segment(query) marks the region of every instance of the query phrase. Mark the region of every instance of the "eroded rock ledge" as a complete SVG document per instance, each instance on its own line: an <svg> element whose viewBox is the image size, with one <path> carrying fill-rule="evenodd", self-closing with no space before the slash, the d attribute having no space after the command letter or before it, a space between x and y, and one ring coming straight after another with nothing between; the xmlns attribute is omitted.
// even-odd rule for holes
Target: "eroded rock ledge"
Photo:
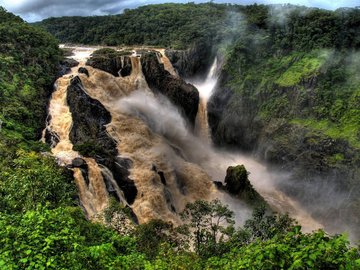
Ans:
<svg viewBox="0 0 360 270"><path fill-rule="evenodd" d="M116 148L116 142L107 134L105 125L111 122L111 115L100 102L90 97L85 91L80 78L77 76L72 79L68 88L67 99L73 119L73 125L69 137L74 146L74 150L79 151L84 157L91 157L95 159L97 163L107 167L112 173L118 185L123 191L126 199L129 204L133 203L137 194L137 190L133 180L129 179L129 171L131 164L130 160L118 157L118 152ZM112 193L111 187L106 182L109 193Z"/></svg>
<svg viewBox="0 0 360 270"><path fill-rule="evenodd" d="M174 104L181 109L183 113L189 122L194 125L198 109L199 99L199 93L197 89L192 85L186 82L182 79L174 76L164 69L163 64L160 64L155 52L145 53L141 58L142 71L144 75L149 86L154 93L160 93L164 95Z"/></svg>

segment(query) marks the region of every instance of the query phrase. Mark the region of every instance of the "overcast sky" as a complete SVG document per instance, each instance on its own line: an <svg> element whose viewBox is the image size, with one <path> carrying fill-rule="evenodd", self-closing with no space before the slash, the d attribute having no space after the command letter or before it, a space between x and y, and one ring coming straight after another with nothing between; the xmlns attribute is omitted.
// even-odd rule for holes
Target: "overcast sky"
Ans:
<svg viewBox="0 0 360 270"><path fill-rule="evenodd" d="M124 8L134 8L143 5L170 2L180 3L193 2L199 3L204 2L208 2L208 0L195 0L191 1L175 0L166 1L162 0L0 0L0 6L4 7L9 11L14 13L20 16L27 21L30 22L38 21L48 17L71 16L77 15L81 16L100 15L104 15L121 13ZM340 7L351 7L360 6L360 0L277 0L215 0L216 3L225 3L250 4L254 3L263 4L271 4L288 3L334 10Z"/></svg>

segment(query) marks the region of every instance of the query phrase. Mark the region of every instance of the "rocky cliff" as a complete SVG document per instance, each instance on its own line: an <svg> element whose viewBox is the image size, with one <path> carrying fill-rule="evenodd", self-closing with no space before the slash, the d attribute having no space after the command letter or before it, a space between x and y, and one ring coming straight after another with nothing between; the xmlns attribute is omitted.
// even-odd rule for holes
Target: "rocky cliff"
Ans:
<svg viewBox="0 0 360 270"><path fill-rule="evenodd" d="M152 52L144 54L141 58L142 70L146 80L150 88L155 94L160 93L164 95L174 104L180 109L190 123L194 125L198 109L199 99L199 93L197 89L192 85L186 82L182 79L178 77L172 76L169 72L165 70L163 64L158 61L156 54Z"/></svg>
<svg viewBox="0 0 360 270"><path fill-rule="evenodd" d="M212 46L208 44L199 43L190 47L189 49L185 50L178 50L168 49L164 52L168 58L181 77L185 78L204 77L208 69L211 65L211 61L213 61L214 56Z"/></svg>
<svg viewBox="0 0 360 270"><path fill-rule="evenodd" d="M292 181L280 184L282 188L308 206L315 215L328 219L335 218L339 221L339 215L346 216L349 222L358 222L358 218L350 213L357 210L357 203L360 187L359 178L360 152L358 126L360 122L359 111L360 105L356 88L358 82L354 75L359 63L349 60L351 53L334 53L330 56L328 51L317 51L306 53L295 53L285 56L264 55L254 52L252 57L248 51L234 50L224 67L214 94L208 103L208 116L214 142L218 145L235 147L250 152L280 169L289 172ZM329 197L334 197L331 203L325 204Z"/></svg>
<svg viewBox="0 0 360 270"><path fill-rule="evenodd" d="M106 124L110 123L111 119L111 115L98 100L92 99L85 91L80 78L77 76L72 79L67 91L67 101L72 114L73 124L69 135L70 139L74 146L74 150L79 151L84 157L91 157L95 159L97 163L107 167L112 173L118 185L123 191L127 201L129 204L133 203L137 194L137 190L134 184L133 180L129 179L129 171L132 161L118 157L118 152L116 148L116 143L108 134L106 130ZM86 170L86 163L77 161L73 165L82 169L83 171ZM109 193L114 193L108 180L107 186Z"/></svg>
<svg viewBox="0 0 360 270"><path fill-rule="evenodd" d="M124 77L130 75L132 69L131 60L129 56L132 53L128 51L116 51L112 49L108 48L104 48L96 51L92 54L91 58L85 64L91 66L94 68L100 69L113 75L116 77L120 76Z"/></svg>

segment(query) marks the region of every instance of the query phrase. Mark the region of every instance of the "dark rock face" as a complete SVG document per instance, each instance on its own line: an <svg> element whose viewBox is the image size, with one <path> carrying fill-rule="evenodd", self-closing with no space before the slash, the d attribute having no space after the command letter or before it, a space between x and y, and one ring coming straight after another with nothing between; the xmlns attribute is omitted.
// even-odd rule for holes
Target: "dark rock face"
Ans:
<svg viewBox="0 0 360 270"><path fill-rule="evenodd" d="M79 168L81 171L83 177L87 186L89 186L90 181L89 180L88 170L88 166L85 160L81 158L75 158L72 162L72 164L68 167L73 168Z"/></svg>
<svg viewBox="0 0 360 270"><path fill-rule="evenodd" d="M244 165L239 165L237 166L232 166L228 167L225 179L225 188L229 193L234 195L238 197L248 203L249 205L254 206L263 205L267 205L265 201L262 197L253 187L248 179L248 173Z"/></svg>
<svg viewBox="0 0 360 270"><path fill-rule="evenodd" d="M61 61L60 62L61 65L64 65L70 68L75 67L79 65L79 62L74 59L70 58L66 58Z"/></svg>
<svg viewBox="0 0 360 270"><path fill-rule="evenodd" d="M72 67L76 67L79 63L79 62L71 58L66 58L61 61L59 67L57 77L60 77L70 72Z"/></svg>
<svg viewBox="0 0 360 270"><path fill-rule="evenodd" d="M73 119L73 125L69 135L75 150L79 151L82 155L92 157L100 164L108 168L112 173L118 185L123 191L128 203L133 203L137 194L137 190L132 180L128 178L129 174L128 170L131 166L131 161L127 159L118 158L118 153L116 147L116 142L107 134L105 125L111 121L111 115L103 106L100 102L92 98L85 93L80 78L77 76L72 79L68 90L67 99ZM80 164L80 161L74 159L74 162ZM109 186L109 192L114 189Z"/></svg>
<svg viewBox="0 0 360 270"><path fill-rule="evenodd" d="M115 141L107 135L105 125L111 121L111 115L103 106L100 102L88 96L83 90L83 86L79 77L77 76L72 79L69 88L68 86L67 101L71 109L73 120L73 126L69 135L71 140L75 146L80 146L78 145L93 147L90 149L86 149L87 152L95 150L99 150L104 155L109 155L113 156L117 154ZM98 148L100 149L93 149Z"/></svg>
<svg viewBox="0 0 360 270"><path fill-rule="evenodd" d="M181 77L188 78L196 76L201 77L205 76L207 70L211 64L213 56L212 49L210 45L204 44L197 44L186 50L174 50L168 49L164 52L176 70Z"/></svg>
<svg viewBox="0 0 360 270"><path fill-rule="evenodd" d="M45 142L52 147L55 147L59 142L59 138L57 134L57 133L50 131L47 129L45 131Z"/></svg>
<svg viewBox="0 0 360 270"><path fill-rule="evenodd" d="M84 74L88 77L89 77L89 73L87 69L83 67L80 67L78 70L78 72Z"/></svg>
<svg viewBox="0 0 360 270"><path fill-rule="evenodd" d="M87 164L85 160L81 158L76 158L72 160L72 164L70 164L74 167L85 168L87 169Z"/></svg>
<svg viewBox="0 0 360 270"><path fill-rule="evenodd" d="M123 77L129 76L131 74L132 70L131 58L129 57L124 57L123 65L122 66L120 70L120 75Z"/></svg>
<svg viewBox="0 0 360 270"><path fill-rule="evenodd" d="M158 59L155 53L147 53L141 57L142 69L147 82L149 86L154 93L160 93L164 95L174 104L181 109L183 113L189 122L194 126L196 115L198 110L199 98L199 93L196 88L192 85L187 83L180 78L175 77L165 70L163 64L159 63Z"/></svg>
<svg viewBox="0 0 360 270"><path fill-rule="evenodd" d="M97 54L95 52L91 57L85 64L101 70L102 70L111 74L116 77L122 76L123 77L130 75L132 70L131 57L127 56L120 52L109 49L106 50L108 51Z"/></svg>

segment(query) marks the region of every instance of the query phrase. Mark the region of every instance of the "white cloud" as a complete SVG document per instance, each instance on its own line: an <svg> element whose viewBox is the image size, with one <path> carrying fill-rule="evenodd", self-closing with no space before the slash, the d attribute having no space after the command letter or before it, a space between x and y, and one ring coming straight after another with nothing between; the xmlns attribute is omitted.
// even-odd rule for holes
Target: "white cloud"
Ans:
<svg viewBox="0 0 360 270"><path fill-rule="evenodd" d="M117 1L111 0L80 0L76 1L72 0L0 0L0 5L5 7L9 11L19 15L26 20L31 22L43 19L48 17L71 16L80 16L103 15L119 13L126 8L134 8L143 5L169 2L170 1L158 0L121 0ZM276 4L285 3L330 9L336 9L340 7L354 7L360 5L360 0L335 0L331 1L325 0L247 0L216 0L213 2L221 3L225 3L229 2L243 5L256 3L261 4ZM183 0L174 0L170 2L183 3L191 1ZM196 3L207 2L207 0L195 0Z"/></svg>

